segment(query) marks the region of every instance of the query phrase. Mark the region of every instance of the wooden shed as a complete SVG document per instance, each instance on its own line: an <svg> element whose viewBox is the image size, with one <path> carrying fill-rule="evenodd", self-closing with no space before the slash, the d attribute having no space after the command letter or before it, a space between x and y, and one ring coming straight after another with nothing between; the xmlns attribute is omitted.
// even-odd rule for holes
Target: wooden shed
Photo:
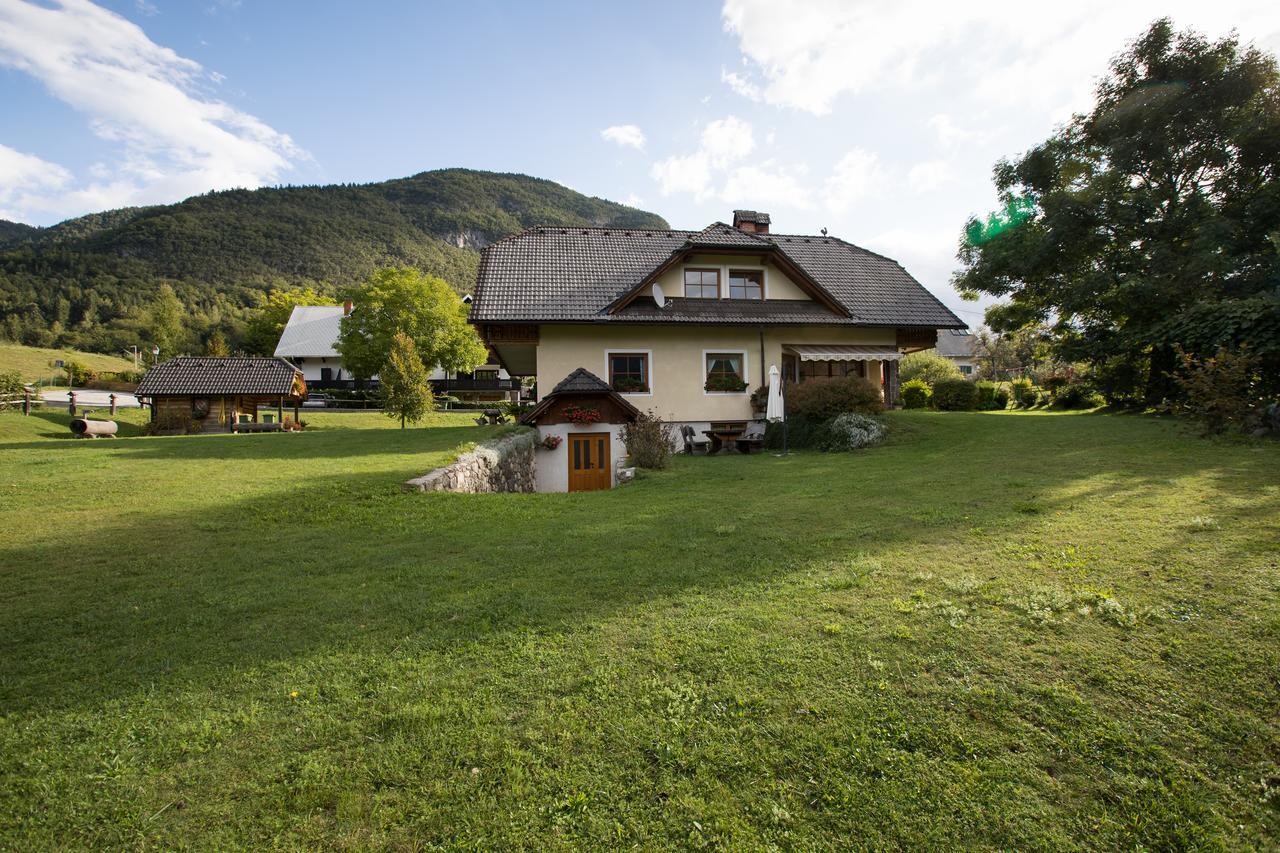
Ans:
<svg viewBox="0 0 1280 853"><path fill-rule="evenodd" d="M536 484L538 491L586 491L612 488L617 482L616 462L626 453L622 438L622 426L638 419L640 412L600 378L583 368L577 368L558 384L522 419L522 423L538 428L540 444L536 466ZM555 447L544 444L552 436Z"/></svg>
<svg viewBox="0 0 1280 853"><path fill-rule="evenodd" d="M222 432L282 429L286 411L291 409L294 422L299 420L299 406L307 392L301 371L285 359L276 357L179 357L154 367L145 374L135 393L139 400L150 407L152 421L172 424L175 429L188 421L201 422L203 432Z"/></svg>

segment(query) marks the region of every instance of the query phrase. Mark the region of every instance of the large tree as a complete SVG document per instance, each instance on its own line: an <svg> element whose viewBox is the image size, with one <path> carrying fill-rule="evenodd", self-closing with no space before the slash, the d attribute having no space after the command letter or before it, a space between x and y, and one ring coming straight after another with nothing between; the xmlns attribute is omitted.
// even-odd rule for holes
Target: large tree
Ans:
<svg viewBox="0 0 1280 853"><path fill-rule="evenodd" d="M356 377L367 379L379 372L391 352L393 335L402 331L413 340L418 355L428 368L438 365L449 371L469 371L485 362L487 351L467 319L468 307L444 280L410 268L388 268L376 271L364 284L350 294L355 306L351 314L343 318L337 347L345 365Z"/></svg>
<svg viewBox="0 0 1280 853"><path fill-rule="evenodd" d="M1191 32L1176 32L1169 20L1159 20L1117 57L1096 89L1096 105L1015 161L1001 161L993 172L1003 209L984 220L970 220L958 255L964 266L954 279L959 290L1002 297L1006 302L988 310L987 323L998 331L1048 323L1058 358L1089 363L1108 396L1157 402L1177 395L1172 379L1178 346L1202 356L1244 345L1280 369L1280 79L1274 57L1240 44L1234 36L1213 43Z"/></svg>
<svg viewBox="0 0 1280 853"><path fill-rule="evenodd" d="M332 298L322 294L309 287L303 288L279 287L271 290L250 318L246 326L243 342L244 349L250 354L272 355L275 351L284 328L294 308L298 306L312 306L335 305L336 301Z"/></svg>
<svg viewBox="0 0 1280 853"><path fill-rule="evenodd" d="M184 326L186 315L186 309L172 287L167 283L161 285L156 296L145 311L144 322L147 340L160 349L161 358L169 358L176 355L187 337Z"/></svg>
<svg viewBox="0 0 1280 853"><path fill-rule="evenodd" d="M403 430L407 421L417 423L432 409L434 400L427 372L418 354L413 339L406 334L399 331L393 334L388 358L380 370L381 389L385 414L393 419L398 418Z"/></svg>

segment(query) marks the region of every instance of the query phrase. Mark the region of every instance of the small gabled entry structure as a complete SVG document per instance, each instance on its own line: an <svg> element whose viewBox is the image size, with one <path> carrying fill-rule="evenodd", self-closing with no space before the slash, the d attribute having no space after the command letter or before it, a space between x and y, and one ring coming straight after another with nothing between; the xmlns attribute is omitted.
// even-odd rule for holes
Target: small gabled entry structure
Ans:
<svg viewBox="0 0 1280 853"><path fill-rule="evenodd" d="M539 434L536 481L537 491L586 491L608 489L616 485L616 462L626 453L620 434L624 424L634 422L640 415L639 411L601 379L580 366L557 384L521 422L537 429Z"/></svg>

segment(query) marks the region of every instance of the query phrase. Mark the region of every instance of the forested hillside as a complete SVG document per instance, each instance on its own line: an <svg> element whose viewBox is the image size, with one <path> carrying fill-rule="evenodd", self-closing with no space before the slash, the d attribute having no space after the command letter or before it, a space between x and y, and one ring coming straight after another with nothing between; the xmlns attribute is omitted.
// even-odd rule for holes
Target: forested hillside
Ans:
<svg viewBox="0 0 1280 853"><path fill-rule="evenodd" d="M667 223L656 215L581 194L553 182L521 175L448 169L375 184L269 188L209 193L177 204L102 212L41 229L0 221L0 338L41 346L65 346L112 353L145 337L146 312L165 282L171 285L185 306L192 345L217 330L235 345L247 314L271 288L305 285L326 293L337 293L384 265L409 265L442 277L462 293L471 289L480 247L535 224L662 228Z"/></svg>

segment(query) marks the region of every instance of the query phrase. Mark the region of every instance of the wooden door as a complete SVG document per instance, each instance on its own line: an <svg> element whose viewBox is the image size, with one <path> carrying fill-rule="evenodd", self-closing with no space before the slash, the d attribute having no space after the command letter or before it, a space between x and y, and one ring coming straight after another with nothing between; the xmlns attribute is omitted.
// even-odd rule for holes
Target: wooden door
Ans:
<svg viewBox="0 0 1280 853"><path fill-rule="evenodd" d="M610 433L569 433L568 437L568 492L607 489L611 488L610 450Z"/></svg>

